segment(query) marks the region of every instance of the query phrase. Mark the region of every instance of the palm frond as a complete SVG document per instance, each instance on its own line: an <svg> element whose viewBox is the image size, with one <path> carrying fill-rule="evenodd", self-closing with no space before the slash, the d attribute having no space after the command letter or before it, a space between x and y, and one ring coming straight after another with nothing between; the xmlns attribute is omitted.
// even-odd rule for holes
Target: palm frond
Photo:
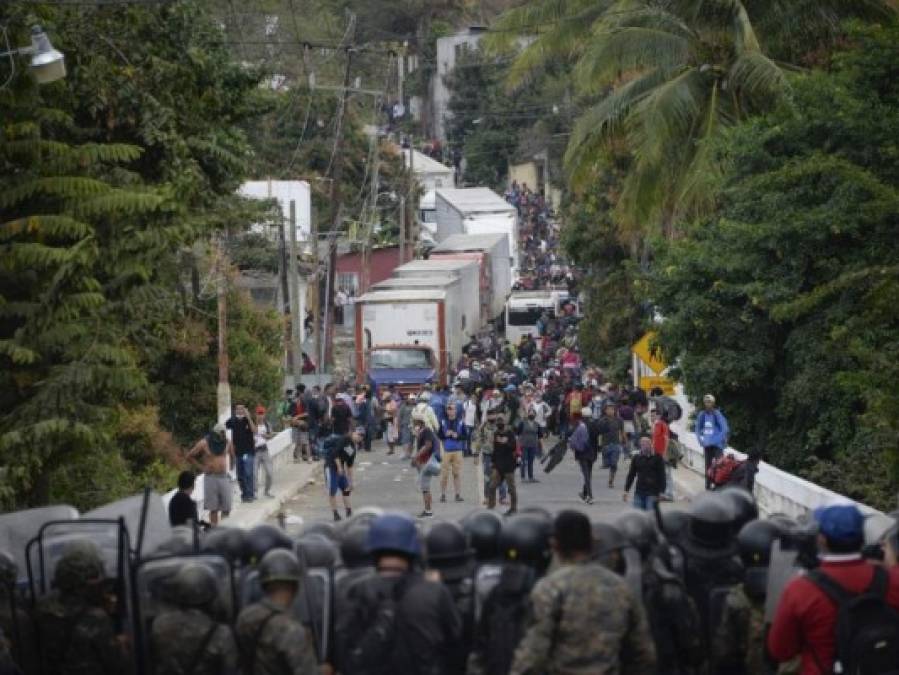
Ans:
<svg viewBox="0 0 899 675"><path fill-rule="evenodd" d="M690 52L690 42L683 37L661 29L637 27L626 27L596 34L592 42L580 60L575 71L576 81L584 91L593 91L620 78L625 73L660 67L673 69L686 61Z"/></svg>
<svg viewBox="0 0 899 675"><path fill-rule="evenodd" d="M735 86L740 95L753 104L770 104L788 93L790 89L789 82L783 70L760 51L750 51L741 53L734 62L729 73L730 86Z"/></svg>

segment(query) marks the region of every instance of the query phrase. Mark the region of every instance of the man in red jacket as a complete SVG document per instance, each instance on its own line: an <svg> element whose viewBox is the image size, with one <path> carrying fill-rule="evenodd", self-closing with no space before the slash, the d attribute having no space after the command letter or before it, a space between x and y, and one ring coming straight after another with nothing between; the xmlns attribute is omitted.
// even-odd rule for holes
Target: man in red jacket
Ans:
<svg viewBox="0 0 899 675"><path fill-rule="evenodd" d="M822 675L833 672L833 666L836 656L836 627L838 608L820 588L806 576L800 576L790 582L782 594L768 638L767 645L770 654L776 662L785 662L797 655L801 655L801 675ZM817 509L814 514L819 527L818 541L820 570L850 593L861 594L867 590L873 580L874 566L862 558L861 552L864 542L864 516L854 504L840 504ZM887 604L899 610L899 567L889 570Z"/></svg>

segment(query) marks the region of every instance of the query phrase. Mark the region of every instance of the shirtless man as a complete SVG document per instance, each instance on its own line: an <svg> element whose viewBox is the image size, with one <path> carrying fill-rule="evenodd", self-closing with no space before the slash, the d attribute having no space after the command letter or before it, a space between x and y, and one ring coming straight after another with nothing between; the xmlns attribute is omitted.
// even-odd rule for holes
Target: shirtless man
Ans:
<svg viewBox="0 0 899 675"><path fill-rule="evenodd" d="M209 512L211 526L217 526L220 512L223 519L229 515L232 505L232 488L228 470L228 460L230 456L232 465L236 465L236 456L233 444L225 435L225 426L218 422L209 433L198 441L188 453L186 458L201 469L204 475L204 506Z"/></svg>

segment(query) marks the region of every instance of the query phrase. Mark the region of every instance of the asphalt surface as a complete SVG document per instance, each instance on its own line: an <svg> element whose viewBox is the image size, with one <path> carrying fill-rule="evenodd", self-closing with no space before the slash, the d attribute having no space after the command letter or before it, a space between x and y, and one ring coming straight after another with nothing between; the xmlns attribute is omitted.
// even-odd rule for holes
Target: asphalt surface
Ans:
<svg viewBox="0 0 899 675"><path fill-rule="evenodd" d="M566 509L576 508L586 513L593 520L611 521L632 506L621 501L628 463L622 458L613 488L608 487L609 472L595 464L593 475L594 504L587 505L577 496L583 486L580 471L570 452L550 474L544 473L538 460L535 464L535 477L539 483L521 483L520 474L516 477L519 496L519 511L528 507L541 507L554 513ZM417 487L417 472L401 454L388 455L386 443L375 441L372 452L360 452L355 463L354 485L351 497L354 510L367 506L376 506L384 509L405 511L417 517L423 510L422 496ZM304 524L334 521L325 490L322 463L318 462L311 474L315 482L305 486L293 497L284 502L283 511L288 529L300 529ZM432 478L433 519L458 519L477 508L483 508L483 494L478 488L482 473L473 458L465 458L462 479L462 503L455 502L452 480L447 481L447 503L440 502L440 477ZM505 513L508 505L497 504L498 513ZM344 515L342 503L338 495L339 512Z"/></svg>

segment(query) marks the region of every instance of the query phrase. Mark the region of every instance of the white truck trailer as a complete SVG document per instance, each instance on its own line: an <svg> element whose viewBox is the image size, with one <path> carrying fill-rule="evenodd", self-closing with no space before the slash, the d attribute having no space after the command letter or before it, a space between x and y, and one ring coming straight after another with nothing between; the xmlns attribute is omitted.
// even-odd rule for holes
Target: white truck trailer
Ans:
<svg viewBox="0 0 899 675"><path fill-rule="evenodd" d="M478 188L436 189L435 203L436 211L436 232L435 237L438 244L448 237L457 234L465 234L474 235L499 233L507 235L511 268L517 271L519 265L518 256L518 220L517 209L489 188L477 187Z"/></svg>
<svg viewBox="0 0 899 675"><path fill-rule="evenodd" d="M510 295L506 304L505 327L505 337L514 344L518 342L521 337L530 333L536 337L537 333L537 321L545 311L549 317L558 316L563 302L569 299L569 294L567 290L539 290L535 291L516 291Z"/></svg>
<svg viewBox="0 0 899 675"><path fill-rule="evenodd" d="M421 280L427 281L447 276L458 277L459 280L467 333L474 334L483 327L488 319L487 307L481 303L489 301L489 297L482 298L480 284L480 266L476 260L464 259L444 259L424 260L419 258L396 268L393 273L393 278L399 281Z"/></svg>

